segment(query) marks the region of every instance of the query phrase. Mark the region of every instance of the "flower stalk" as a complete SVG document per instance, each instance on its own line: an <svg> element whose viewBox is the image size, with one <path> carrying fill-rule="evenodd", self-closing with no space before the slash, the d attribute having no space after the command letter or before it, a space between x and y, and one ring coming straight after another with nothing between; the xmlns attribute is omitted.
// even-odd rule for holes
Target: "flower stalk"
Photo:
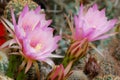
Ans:
<svg viewBox="0 0 120 80"><path fill-rule="evenodd" d="M71 44L67 51L67 52L64 58L62 63L64 66L65 68L72 60L74 64L74 62L75 62L86 55L86 53L88 46L88 41L89 40L85 39L81 41L76 41L72 43Z"/></svg>

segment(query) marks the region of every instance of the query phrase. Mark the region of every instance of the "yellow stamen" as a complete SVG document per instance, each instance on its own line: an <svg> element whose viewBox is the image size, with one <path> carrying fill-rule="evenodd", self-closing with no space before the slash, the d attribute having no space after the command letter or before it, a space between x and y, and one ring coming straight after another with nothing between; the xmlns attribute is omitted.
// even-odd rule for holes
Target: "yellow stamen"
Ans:
<svg viewBox="0 0 120 80"><path fill-rule="evenodd" d="M38 51L42 48L42 45L40 43L36 45L35 50Z"/></svg>

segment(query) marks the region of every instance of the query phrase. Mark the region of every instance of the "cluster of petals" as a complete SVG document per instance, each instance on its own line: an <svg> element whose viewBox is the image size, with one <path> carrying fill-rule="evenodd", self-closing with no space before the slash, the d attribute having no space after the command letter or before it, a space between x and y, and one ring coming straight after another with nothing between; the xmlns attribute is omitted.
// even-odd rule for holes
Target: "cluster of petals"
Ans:
<svg viewBox="0 0 120 80"><path fill-rule="evenodd" d="M47 27L50 25L51 21L52 20L46 20L45 18L45 14L40 13L41 9L40 6L34 10L29 10L28 6L25 6L18 19L18 23L16 23L15 17L13 11L10 13L12 13L12 17L14 26L15 40L19 45L22 51L21 54L22 55L28 60L28 64L27 69L28 70L32 64L32 62L36 60L45 62L51 65L52 66L54 66L54 64L52 60L49 58L54 57L59 57L61 56L53 55L52 53L57 47L58 46L57 43L60 39L60 36L53 36L53 28Z"/></svg>
<svg viewBox="0 0 120 80"><path fill-rule="evenodd" d="M83 5L81 5L80 10L77 16L76 14L74 17L75 27L74 35L73 36L75 40L80 40L84 38L86 38L89 40L87 41L92 41L99 40L107 38L113 34L106 34L107 32L113 28L117 21L117 19L113 19L109 20L108 19L106 16L105 11L105 9L99 10L97 4L95 4L86 11L85 10L83 7Z"/></svg>

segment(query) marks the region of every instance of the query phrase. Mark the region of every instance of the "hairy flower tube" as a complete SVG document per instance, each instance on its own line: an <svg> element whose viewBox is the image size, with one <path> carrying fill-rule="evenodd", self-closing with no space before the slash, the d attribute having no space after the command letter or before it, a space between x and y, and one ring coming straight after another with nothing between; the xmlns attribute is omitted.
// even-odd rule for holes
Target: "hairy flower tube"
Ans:
<svg viewBox="0 0 120 80"><path fill-rule="evenodd" d="M65 68L64 68L62 64L59 65L54 67L54 68L48 75L47 80L67 80L67 79L70 75L72 72L68 71L71 69L69 67ZM70 66L72 65L67 65Z"/></svg>
<svg viewBox="0 0 120 80"><path fill-rule="evenodd" d="M76 14L74 17L75 26L75 30L73 34L74 34L73 37L74 40L81 40L85 38L89 39L87 40L91 42L92 41L99 40L107 38L113 34L104 34L106 33L111 29L113 28L117 21L117 19L114 19L108 20L106 16L105 15L105 9L101 10L102 11L98 10L98 8L97 4L95 4L86 11L84 11L83 5L81 5L80 10L77 16Z"/></svg>
<svg viewBox="0 0 120 80"><path fill-rule="evenodd" d="M86 53L88 45L88 41L89 40L85 39L81 41L76 41L72 43L71 44L69 47L65 56L62 63L64 66L65 68L70 62L72 64L78 60L86 55Z"/></svg>

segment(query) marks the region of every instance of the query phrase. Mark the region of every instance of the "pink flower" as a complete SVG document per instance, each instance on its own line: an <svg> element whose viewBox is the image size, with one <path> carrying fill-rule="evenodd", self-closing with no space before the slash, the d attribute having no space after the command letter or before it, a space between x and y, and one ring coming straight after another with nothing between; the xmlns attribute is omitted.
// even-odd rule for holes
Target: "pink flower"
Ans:
<svg viewBox="0 0 120 80"><path fill-rule="evenodd" d="M61 56L53 55L52 53L57 47L58 46L57 43L60 39L60 36L57 36L53 37L53 29L51 28L39 28L40 25L38 25L34 30L27 34L26 35L26 36L23 40L23 47L22 45L23 49L22 48L23 52L22 54L28 61L29 66L27 70L28 70L31 65L32 65L32 61L35 60L42 61L47 63L53 67L54 67L54 63L53 62L50 58L55 57L59 57Z"/></svg>
<svg viewBox="0 0 120 80"><path fill-rule="evenodd" d="M24 56L25 60L23 62L20 67L20 71L26 64L26 66L25 72L27 72L31 66L35 61L40 61L45 62L52 66L53 68L54 64L53 61L49 58L54 57L60 57L62 56L54 55L52 53L57 47L58 46L57 43L60 39L60 36L55 36L54 38L53 33L53 29L48 27L50 25L51 21L52 20L46 20L45 18L45 14L41 14L40 11L40 7L36 8L36 10L33 10L29 11L28 6L25 6L25 7L21 13L18 19L18 24L16 24L16 22L13 11L12 12L12 16L14 27L14 31L15 31L14 33L16 42L18 43L21 48L21 55ZM27 66L26 63L26 61L27 62Z"/></svg>
<svg viewBox="0 0 120 80"><path fill-rule="evenodd" d="M40 14L41 9L40 6L34 10L29 11L29 10L28 6L25 6L18 19L18 23L16 23L15 17L13 11L12 12L12 16L14 27L15 33L17 38L20 43L22 38L23 39L26 35L28 33L32 31L32 29L33 31L35 27L39 24L39 26L37 26L42 28L43 27L48 27L49 24L50 26L51 20L46 20L45 18L45 14Z"/></svg>
<svg viewBox="0 0 120 80"><path fill-rule="evenodd" d="M75 40L80 40L84 38L86 38L90 41L93 41L107 38L111 35L109 34L104 34L106 33L111 29L112 29L117 21L116 19L108 20L106 16L105 15L105 9L104 9L100 11L99 12L98 7L96 4L94 5L87 10L87 12L84 11L83 6L84 5L81 5L79 13L74 17L75 27L75 31L73 36Z"/></svg>

